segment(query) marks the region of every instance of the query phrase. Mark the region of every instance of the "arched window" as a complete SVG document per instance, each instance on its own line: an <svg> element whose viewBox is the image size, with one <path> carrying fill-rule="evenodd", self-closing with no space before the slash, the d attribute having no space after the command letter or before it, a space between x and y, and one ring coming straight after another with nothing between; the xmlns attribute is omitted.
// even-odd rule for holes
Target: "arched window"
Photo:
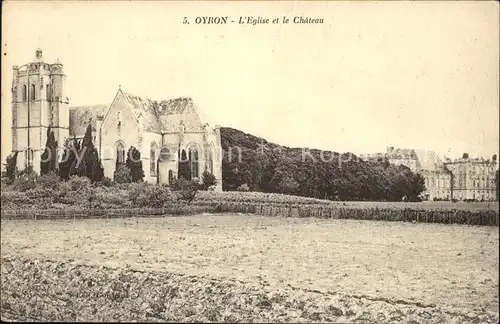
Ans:
<svg viewBox="0 0 500 324"><path fill-rule="evenodd" d="M28 167L33 165L32 161L33 159L33 150L31 149L26 149L25 152L25 167Z"/></svg>
<svg viewBox="0 0 500 324"><path fill-rule="evenodd" d="M172 184L174 180L173 172L174 171L170 170L168 172L168 183L171 184Z"/></svg>
<svg viewBox="0 0 500 324"><path fill-rule="evenodd" d="M213 155L214 157L213 147L211 147L208 149L207 164L207 169L212 175L213 173Z"/></svg>
<svg viewBox="0 0 500 324"><path fill-rule="evenodd" d="M46 88L46 100L49 101L51 100L51 92L50 85L47 85Z"/></svg>
<svg viewBox="0 0 500 324"><path fill-rule="evenodd" d="M31 93L31 100L35 100L36 98L36 93L35 89L36 89L34 84L31 84L30 95Z"/></svg>
<svg viewBox="0 0 500 324"><path fill-rule="evenodd" d="M117 164L121 164L125 163L126 159L125 158L125 148L122 142L118 142L116 145L116 152L117 160Z"/></svg>
<svg viewBox="0 0 500 324"><path fill-rule="evenodd" d="M192 179L193 178L198 178L199 176L198 172L199 160L199 153L196 147L194 147L189 149L189 162L191 174Z"/></svg>
<svg viewBox="0 0 500 324"><path fill-rule="evenodd" d="M154 142L152 142L150 146L150 175L152 176L156 176L156 165L158 158L158 151L157 144Z"/></svg>
<svg viewBox="0 0 500 324"><path fill-rule="evenodd" d="M23 101L27 101L27 86L24 84L22 88L22 99Z"/></svg>

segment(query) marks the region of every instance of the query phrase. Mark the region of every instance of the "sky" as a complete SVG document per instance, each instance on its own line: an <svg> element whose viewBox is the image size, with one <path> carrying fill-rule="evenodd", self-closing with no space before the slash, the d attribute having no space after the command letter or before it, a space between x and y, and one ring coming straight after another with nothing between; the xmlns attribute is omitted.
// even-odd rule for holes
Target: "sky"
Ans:
<svg viewBox="0 0 500 324"><path fill-rule="evenodd" d="M87 104L110 104L120 85L124 91L158 100L190 95L212 124L236 128L276 143L292 147L305 147L359 154L385 151L387 146L432 150L440 156L459 157L466 151L471 156L490 157L499 151L499 5L496 1L350 2L181 2L96 1L92 2L36 2L8 1L2 3L2 161L11 149L11 100L12 66L25 64L33 59L37 48L42 48L45 61L52 63L59 57L67 77L66 87L71 106ZM233 20L248 16L267 18L300 16L324 19L324 24L284 24L240 25L236 23L203 25L195 23L195 17L226 16ZM182 24L185 16L191 23Z"/></svg>

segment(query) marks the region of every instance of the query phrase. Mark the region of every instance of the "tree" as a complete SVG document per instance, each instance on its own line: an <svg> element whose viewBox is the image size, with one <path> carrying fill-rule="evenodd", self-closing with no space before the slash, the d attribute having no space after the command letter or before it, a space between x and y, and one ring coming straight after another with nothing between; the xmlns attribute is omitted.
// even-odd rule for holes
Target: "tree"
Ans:
<svg viewBox="0 0 500 324"><path fill-rule="evenodd" d="M46 145L45 149L41 156L40 175L48 174L50 172L57 172L58 165L57 164L57 148L58 144L56 140L53 132L50 125L47 130L47 134Z"/></svg>
<svg viewBox="0 0 500 324"><path fill-rule="evenodd" d="M215 185L216 185L216 179L214 175L208 171L207 170L203 172L202 176L202 180L201 189L203 190L207 190L211 187Z"/></svg>
<svg viewBox="0 0 500 324"><path fill-rule="evenodd" d="M83 139L81 148L78 152L78 156L80 159L75 159L72 163L70 169L69 175L84 176L88 178L93 182L101 181L104 175L104 171L96 149L93 144L92 139L92 129L90 123L87 128Z"/></svg>
<svg viewBox="0 0 500 324"><path fill-rule="evenodd" d="M18 152L14 152L14 153L9 155L6 160L5 167L5 177L6 177L9 184L13 182L15 180L17 172L17 158Z"/></svg>
<svg viewBox="0 0 500 324"><path fill-rule="evenodd" d="M340 154L335 152L326 152L314 149L296 148L289 148L270 143L262 139L235 129L222 127L221 132L221 146L224 153L222 161L222 184L223 190L236 190L245 183L253 191L278 192L325 199L358 200L391 201L400 201L405 194L410 199L418 200L419 195L425 188L423 178L412 172L408 167L392 165L387 157L372 161L364 161L349 153Z"/></svg>
<svg viewBox="0 0 500 324"><path fill-rule="evenodd" d="M117 168L114 173L114 179L113 177L114 182L119 183L128 183L132 182L131 170L124 164L119 164Z"/></svg>
<svg viewBox="0 0 500 324"><path fill-rule="evenodd" d="M189 163L189 160L187 159L187 155L185 150L181 150L179 153L178 172L178 178L180 179L182 178L186 180L191 180L191 171Z"/></svg>
<svg viewBox="0 0 500 324"><path fill-rule="evenodd" d="M143 169L140 152L133 146L131 146L127 154L127 159L125 164L128 168L130 171L131 177L131 181L134 182L138 182L143 181L144 175L145 175Z"/></svg>
<svg viewBox="0 0 500 324"><path fill-rule="evenodd" d="M426 190L424 177L420 174L417 173L412 175L411 184L408 197L410 201L418 201L421 194L423 192Z"/></svg>
<svg viewBox="0 0 500 324"><path fill-rule="evenodd" d="M73 139L66 142L65 148L61 162L59 165L59 174L60 178L67 181L70 177L71 165L72 167L76 158L79 153L80 149L80 145L75 136Z"/></svg>

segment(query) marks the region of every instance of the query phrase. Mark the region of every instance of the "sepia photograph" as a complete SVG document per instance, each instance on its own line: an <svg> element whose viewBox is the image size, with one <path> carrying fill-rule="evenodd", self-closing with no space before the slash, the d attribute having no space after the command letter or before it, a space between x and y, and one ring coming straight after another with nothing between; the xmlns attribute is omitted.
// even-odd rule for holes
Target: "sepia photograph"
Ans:
<svg viewBox="0 0 500 324"><path fill-rule="evenodd" d="M498 1L47 1L11 0L2 2L1 108L1 309L1 321L15 322L396 323L499 323L499 208L500 6Z"/></svg>

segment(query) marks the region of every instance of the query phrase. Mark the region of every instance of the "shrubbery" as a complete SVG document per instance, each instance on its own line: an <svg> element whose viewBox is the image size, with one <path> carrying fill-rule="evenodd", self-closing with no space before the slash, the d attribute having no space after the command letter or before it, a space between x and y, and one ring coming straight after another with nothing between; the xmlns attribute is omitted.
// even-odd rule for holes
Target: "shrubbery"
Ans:
<svg viewBox="0 0 500 324"><path fill-rule="evenodd" d="M204 171L202 175L202 182L200 186L201 189L203 190L207 190L210 188L215 186L217 182L215 176L211 173L207 171Z"/></svg>
<svg viewBox="0 0 500 324"><path fill-rule="evenodd" d="M55 190L59 189L59 184L60 186L61 181L60 177L54 172L49 172L49 173L39 176L37 182L37 186L43 189L50 189Z"/></svg>
<svg viewBox="0 0 500 324"><path fill-rule="evenodd" d="M13 188L15 191L24 192L28 190L33 189L35 188L37 184L37 180L38 176L31 168L28 168L19 173L19 174L12 184Z"/></svg>
<svg viewBox="0 0 500 324"><path fill-rule="evenodd" d="M184 179L185 178L181 178L173 181L173 182L170 186L178 195L179 199L188 203L192 202L196 196L197 192L200 188L200 184L194 180L189 181Z"/></svg>
<svg viewBox="0 0 500 324"><path fill-rule="evenodd" d="M160 208L174 204L177 200L177 197L172 192L168 186L162 185L154 185L143 184L132 187L129 192L129 196L131 201L134 206L141 207Z"/></svg>
<svg viewBox="0 0 500 324"><path fill-rule="evenodd" d="M237 191L244 192L248 192L250 189L246 183L245 183L241 185L237 188Z"/></svg>
<svg viewBox="0 0 500 324"><path fill-rule="evenodd" d="M131 170L124 164L117 164L117 167L114 173L114 182L119 183L128 183L132 182Z"/></svg>

